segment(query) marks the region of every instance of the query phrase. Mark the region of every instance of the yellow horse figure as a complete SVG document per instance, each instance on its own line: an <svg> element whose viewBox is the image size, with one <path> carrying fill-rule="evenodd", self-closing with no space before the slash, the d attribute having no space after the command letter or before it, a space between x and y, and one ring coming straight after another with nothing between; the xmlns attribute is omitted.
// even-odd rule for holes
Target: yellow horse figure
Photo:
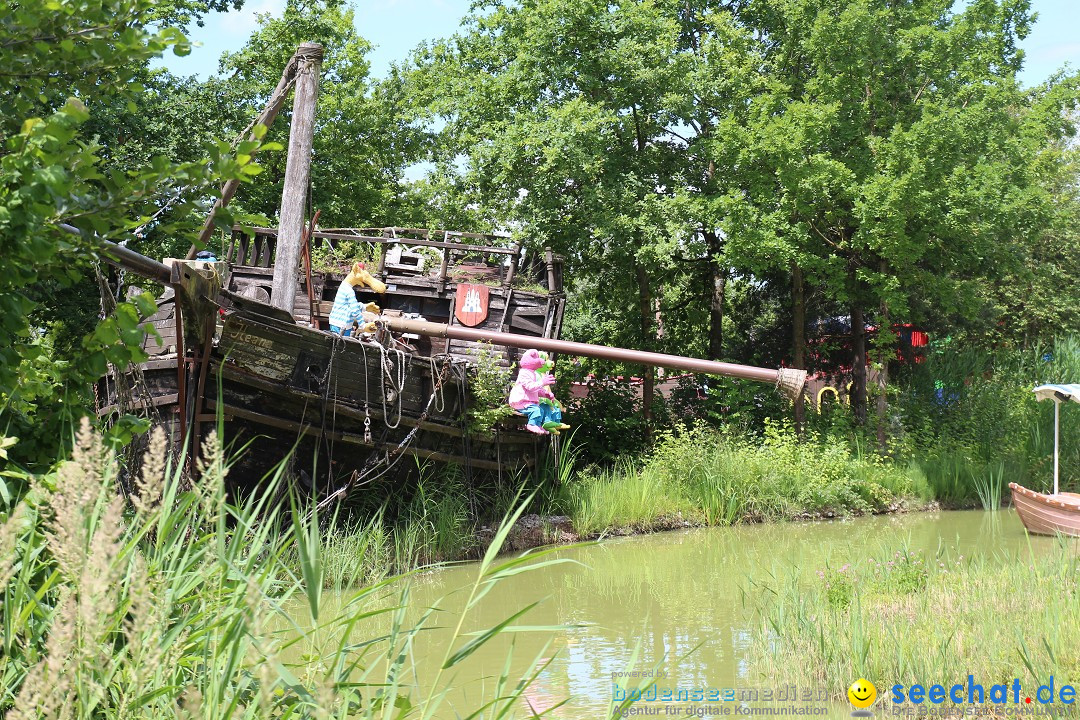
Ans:
<svg viewBox="0 0 1080 720"><path fill-rule="evenodd" d="M368 287L380 295L386 292L386 285L367 271L363 263L357 262L352 267L349 273L339 286L329 318L330 332L345 336L351 335L353 323L362 319L362 312L368 312L378 314L381 309L373 301L362 305L356 298L354 287L359 286ZM361 323L360 332L374 332L375 322Z"/></svg>

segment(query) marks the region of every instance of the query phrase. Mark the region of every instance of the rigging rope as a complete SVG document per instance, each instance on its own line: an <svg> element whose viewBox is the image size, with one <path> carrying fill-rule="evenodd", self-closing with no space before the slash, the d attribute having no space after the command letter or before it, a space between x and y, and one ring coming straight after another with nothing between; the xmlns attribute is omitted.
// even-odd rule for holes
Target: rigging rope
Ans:
<svg viewBox="0 0 1080 720"><path fill-rule="evenodd" d="M402 413L402 393L405 382L405 369L407 360L405 351L395 348L386 348L382 345L377 343L380 351L380 364L381 370L390 384L391 389L396 396L389 401L391 405L397 399L397 420L391 423L387 407L387 385L385 381L380 383L382 390L382 406L384 423L388 429L396 429L400 424ZM398 360L396 377L397 383L395 388L395 369L393 363L388 359L391 352L398 356Z"/></svg>
<svg viewBox="0 0 1080 720"><path fill-rule="evenodd" d="M317 509L321 510L358 483L363 484L368 484L377 480L387 474L400 460L420 429L421 425L426 421L436 398L440 391L442 385L448 377L453 364L452 358L448 356L433 391L415 425L395 447L381 455L373 451L364 467L359 471L355 471L346 483L325 498L317 505ZM387 464L378 474L371 475L383 462Z"/></svg>

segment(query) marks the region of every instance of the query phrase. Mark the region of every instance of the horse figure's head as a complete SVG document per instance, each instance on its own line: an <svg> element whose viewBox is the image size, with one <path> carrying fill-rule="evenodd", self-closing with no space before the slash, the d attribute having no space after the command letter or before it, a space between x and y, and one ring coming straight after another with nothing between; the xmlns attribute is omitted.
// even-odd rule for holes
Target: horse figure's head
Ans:
<svg viewBox="0 0 1080 720"><path fill-rule="evenodd" d="M364 263L358 262L353 265L345 281L354 287L360 285L369 288L379 294L384 294L387 288L385 284L373 276L365 268Z"/></svg>

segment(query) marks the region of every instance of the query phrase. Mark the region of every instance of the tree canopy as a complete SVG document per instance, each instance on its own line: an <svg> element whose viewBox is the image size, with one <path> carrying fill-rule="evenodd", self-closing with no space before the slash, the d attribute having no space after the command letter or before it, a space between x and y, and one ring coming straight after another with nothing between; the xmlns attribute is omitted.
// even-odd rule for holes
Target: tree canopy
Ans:
<svg viewBox="0 0 1080 720"><path fill-rule="evenodd" d="M981 0L958 8L945 0L750 0L746 2L528 2L479 4L459 35L417 51L414 72L417 101L445 123L433 152L466 159L458 182L500 218L521 223L535 239L568 253L595 315L601 307L613 322L590 322L588 327L615 330L604 341L654 343L656 317L664 320L663 343L684 351L723 356L725 289L730 278L755 279L784 294L794 290L790 323L805 326L808 287L820 313L848 314L853 338L854 404L860 415L866 406L864 325L902 321L975 337L1020 339L1032 322L1028 311L990 291L1005 279L1075 295L1056 281L1052 257L1075 264L1071 240L1049 254L1044 240L1075 214L1075 176L1068 171L1077 95L1076 76L1059 75L1029 91L1016 79L1024 58L1017 45L1031 27L1025 0ZM891 352L889 333L879 334L880 353ZM793 344L806 342L793 328Z"/></svg>
<svg viewBox="0 0 1080 720"><path fill-rule="evenodd" d="M70 427L65 423L85 409L91 381L104 374L108 362L120 366L141 357L141 315L153 307L147 295L135 303L121 302L108 316L85 325L69 322L73 317L40 313L42 306L65 307L56 296L97 297L99 288L86 271L99 253L100 241L133 242L170 197L177 202L179 222L166 232L179 232L190 223L191 205L225 177L245 177L243 163L225 142L207 144L198 158L184 162L161 154L143 154L127 166L118 161L119 147L106 148L90 128L91 119L144 100L149 90L137 80L144 75L148 61L168 50L183 54L189 49L185 35L174 27L154 28L164 6L144 0L70 1L51 0L40 3L16 3L0 28L0 128L0 251L5 267L0 279L0 406L4 435L21 438L13 456L28 462L51 460ZM197 3L179 3L174 8L190 19ZM62 342L71 349L58 357L54 351Z"/></svg>
<svg viewBox="0 0 1080 720"><path fill-rule="evenodd" d="M222 56L218 75L202 81L150 68L151 58L190 50L183 30L210 12L239 7L241 0L53 0L13 4L0 32L0 122L0 247L7 270L0 279L0 399L6 436L56 438L63 396L87 403L90 377L137 357L139 307L124 304L100 322L93 260L100 238L124 242L152 256L185 251L220 181L257 176L232 203L237 216L276 222L285 156L264 151L257 167L235 145L275 85L281 69L300 41L317 40L326 50L317 116L310 202L326 226L412 225L514 231L534 249L550 247L565 255L571 300L564 332L576 339L759 364L811 365L807 337L816 323L843 320L850 329L847 365L854 373L853 407L865 417L867 360L878 362L887 384L893 322L909 323L980 346L1033 344L1058 332L1079 331L1072 280L1080 270L1080 212L1076 134L1078 75L1061 72L1030 89L1017 80L1025 58L1018 46L1034 22L1027 0L668 0L476 2L458 33L426 43L382 78L372 78L366 41L346 0L288 0L281 17L264 16L242 49ZM284 142L289 122L288 104L265 141ZM884 328L871 343L863 328Z"/></svg>

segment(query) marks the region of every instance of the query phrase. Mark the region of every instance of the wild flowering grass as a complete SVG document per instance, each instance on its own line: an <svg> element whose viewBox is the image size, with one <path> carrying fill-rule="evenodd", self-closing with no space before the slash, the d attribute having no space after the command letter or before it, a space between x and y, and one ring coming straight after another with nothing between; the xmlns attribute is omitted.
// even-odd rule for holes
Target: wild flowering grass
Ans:
<svg viewBox="0 0 1080 720"><path fill-rule="evenodd" d="M753 637L750 656L753 675L777 683L834 688L839 701L852 678L866 677L880 689L897 683L948 684L965 681L969 673L986 685L1018 679L1035 688L1054 675L1057 683L1080 682L1080 658L1075 651L1080 624L1080 563L1073 548L1064 546L1039 558L1025 553L1005 558L924 557L901 549L878 557L853 559L837 568L821 568L809 576L795 572L775 579L761 592L755 592L761 621Z"/></svg>
<svg viewBox="0 0 1080 720"><path fill-rule="evenodd" d="M49 476L29 478L32 491L0 515L0 611L0 715L16 720L31 718L430 718L446 716L446 701L457 665L494 636L514 631L510 624L523 613L498 620L481 633L463 633L465 615L476 610L469 601L446 647L443 661L434 677L415 674L412 643L430 617L428 610L409 613L409 585L403 578L389 578L354 591L331 617L322 610L321 594L327 570L323 530L315 511L266 505L282 477L270 478L265 493L238 506L229 503L223 487L228 464L211 434L197 463L199 475L190 483L166 460L164 436L155 434L133 493L126 494L118 481L115 460L84 421L72 459ZM468 596L477 599L503 578L560 561L536 560L542 552L499 561L495 557L516 515L505 521L479 565ZM471 718L506 718L522 712L521 695L543 667L534 662L518 677L503 673ZM296 660L292 647L318 648ZM366 636L367 623L378 618L379 631ZM287 617L287 633L277 631Z"/></svg>
<svg viewBox="0 0 1080 720"><path fill-rule="evenodd" d="M640 467L626 462L609 471L587 472L565 486L556 507L571 517L577 530L586 535L623 528L639 530L672 525L672 518L696 524L716 525L802 517L846 516L887 511L903 503L920 504L931 496L926 481L917 468L900 466L872 455L858 457L845 444L829 443L814 435L800 444L791 430L771 424L764 441L756 443L701 429L669 434L661 439Z"/></svg>

